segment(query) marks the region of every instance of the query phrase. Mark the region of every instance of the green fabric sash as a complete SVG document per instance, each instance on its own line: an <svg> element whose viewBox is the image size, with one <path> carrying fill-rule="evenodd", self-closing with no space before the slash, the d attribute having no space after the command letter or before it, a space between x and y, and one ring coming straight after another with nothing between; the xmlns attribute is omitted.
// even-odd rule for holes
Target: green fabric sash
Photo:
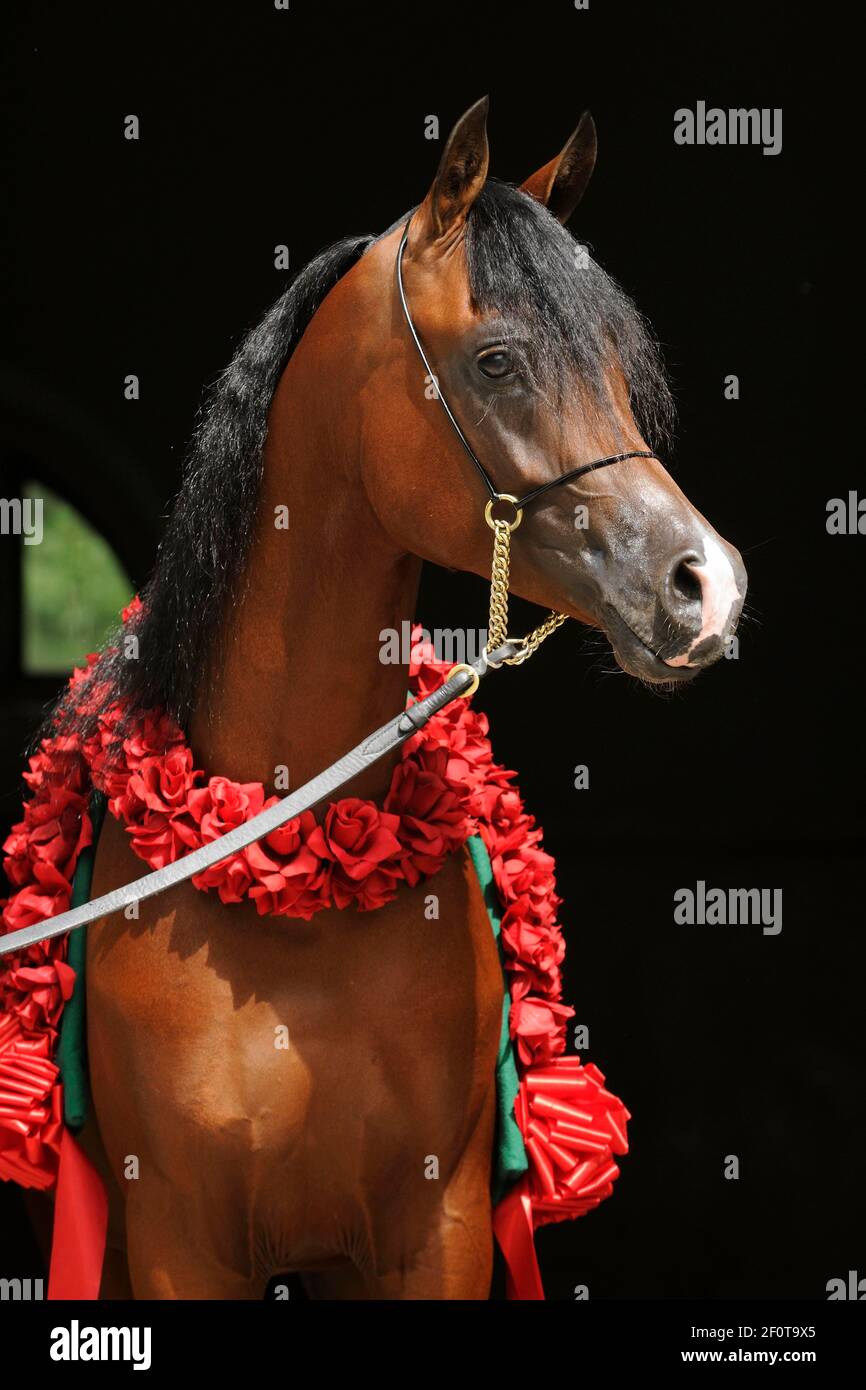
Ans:
<svg viewBox="0 0 866 1390"><path fill-rule="evenodd" d="M513 1108L519 1084L513 1045L511 1041L509 1027L510 994L507 986L501 940L501 910L496 891L490 859L482 837L474 834L466 843L474 866L498 949L503 971L504 992L499 1050L495 1069L497 1109L491 1182L492 1201L495 1206L511 1185L528 1170L528 1160L522 1136L513 1114Z"/></svg>
<svg viewBox="0 0 866 1390"><path fill-rule="evenodd" d="M508 1024L510 999L505 976L501 942L501 912L497 897L489 855L480 835L473 835L467 842L503 967L504 992L500 1041L495 1071L497 1108L491 1179L491 1193L494 1206L509 1188L529 1167L521 1133L512 1114L518 1087L518 1077ZM86 993L85 978L86 928L71 933L68 939L67 961L77 973L72 996L66 1003L62 1014L57 1056L64 1092L64 1121L73 1133L80 1131L86 1121L89 1101L86 1031ZM93 843L80 855L73 882L70 906L75 907L89 901L96 848L106 809L106 797L94 789L90 801L90 813L93 829Z"/></svg>
<svg viewBox="0 0 866 1390"><path fill-rule="evenodd" d="M67 945L67 962L77 972L72 997L65 1004L62 1015L56 1060L60 1070L63 1087L64 1117L67 1126L74 1134L81 1130L87 1117L89 1094L86 1041L85 982L86 928L70 933ZM93 842L80 854L73 881L70 907L77 907L89 901L96 848L106 808L106 796L94 789L91 793L89 810L93 833Z"/></svg>

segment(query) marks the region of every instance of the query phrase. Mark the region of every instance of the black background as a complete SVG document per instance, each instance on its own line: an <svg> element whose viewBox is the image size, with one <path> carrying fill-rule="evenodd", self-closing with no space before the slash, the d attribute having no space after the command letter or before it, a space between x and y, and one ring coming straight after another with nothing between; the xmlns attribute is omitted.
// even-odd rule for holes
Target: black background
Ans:
<svg viewBox="0 0 866 1390"><path fill-rule="evenodd" d="M2 167L10 216L0 252L6 325L0 347L0 496L15 496L18 477L32 470L73 500L113 542L137 583L145 579L203 388L287 280L273 268L273 246L288 243L294 270L340 235L380 231L425 194L443 144L424 140L424 117L438 114L443 136L465 107L489 91L492 173L519 182L555 154L587 105L599 126L600 163L572 229L636 299L663 343L681 415L671 470L697 507L742 550L751 579L739 661L724 661L675 698L656 698L620 673L577 629L560 632L524 670L508 672L483 689L498 758L514 768L557 860L568 942L566 996L591 1031L589 1052L633 1111L632 1148L613 1198L587 1219L542 1232L538 1242L549 1298L588 1283L592 1297L825 1297L826 1280L866 1264L863 1240L860 885L863 808L854 656L862 537L826 535L826 501L859 485L855 453L825 450L819 380L826 270L818 173L827 130L816 117L816 89L824 76L821 41L783 4L573 4L292 5L238 4L32 6L4 19L2 82L7 132ZM671 895L701 877L710 885L784 889L784 928L775 938L754 927L675 926ZM673 111L696 105L783 107L783 153L770 158L755 147L680 147L673 142ZM0 804L6 824L15 816L21 748L42 694L9 672L1 691ZM418 614L428 626L482 626L486 595L479 580L427 569ZM123 401L125 373L141 376L142 401ZM572 789L574 764L589 764L590 790ZM724 1155L740 1156L740 1181L723 1180ZM140 116L141 140L123 140L123 117ZM738 374L740 400L724 400L724 377ZM15 1193L0 1193L25 1242ZM13 580L6 569L5 624L9 635ZM535 617L515 604L517 631Z"/></svg>

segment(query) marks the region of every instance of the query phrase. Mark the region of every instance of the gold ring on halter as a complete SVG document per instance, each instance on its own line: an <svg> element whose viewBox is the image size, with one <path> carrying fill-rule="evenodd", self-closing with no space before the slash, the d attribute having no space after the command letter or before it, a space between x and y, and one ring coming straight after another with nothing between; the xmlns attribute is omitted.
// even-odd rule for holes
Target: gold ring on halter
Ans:
<svg viewBox="0 0 866 1390"><path fill-rule="evenodd" d="M515 513L513 519L507 523L510 532L516 530L521 523L523 514L522 508L518 507L518 499L509 494L498 494L494 497L490 498L486 504L484 514L486 522L491 529L495 529L495 520L507 520L503 518L492 518L492 508L500 502L510 503Z"/></svg>
<svg viewBox="0 0 866 1390"><path fill-rule="evenodd" d="M449 671L447 679L448 681L457 673L463 671L469 672L473 678L473 683L460 693L459 698L468 698L475 693L480 683L480 677L475 668L466 663L458 663Z"/></svg>

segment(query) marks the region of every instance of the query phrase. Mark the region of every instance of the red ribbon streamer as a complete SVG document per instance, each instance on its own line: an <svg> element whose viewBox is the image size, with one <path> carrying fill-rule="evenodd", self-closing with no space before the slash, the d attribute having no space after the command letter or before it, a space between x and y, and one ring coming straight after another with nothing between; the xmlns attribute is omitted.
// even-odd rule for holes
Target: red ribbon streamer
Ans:
<svg viewBox="0 0 866 1390"><path fill-rule="evenodd" d="M494 1233L502 1251L507 1266L506 1283L506 1297L510 1300L544 1300L545 1296L534 1244L534 1224L528 1176L523 1176L494 1208L493 1219Z"/></svg>
<svg viewBox="0 0 866 1390"><path fill-rule="evenodd" d="M104 1186L98 1172L78 1144L69 1129L63 1128L55 1201L54 1224L48 1290L48 1300L97 1300L99 1295L107 1228L108 1204Z"/></svg>

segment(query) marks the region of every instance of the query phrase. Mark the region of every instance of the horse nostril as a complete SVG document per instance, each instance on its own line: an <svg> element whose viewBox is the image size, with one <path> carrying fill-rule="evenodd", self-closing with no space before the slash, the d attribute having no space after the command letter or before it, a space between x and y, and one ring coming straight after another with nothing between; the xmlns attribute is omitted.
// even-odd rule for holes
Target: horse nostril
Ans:
<svg viewBox="0 0 866 1390"><path fill-rule="evenodd" d="M725 635L738 615L742 600L731 560L719 542L707 532L698 546L675 555L668 563L668 567L658 599L659 607L657 631L662 635L662 659L670 666L704 666L717 659L722 652Z"/></svg>
<svg viewBox="0 0 866 1390"><path fill-rule="evenodd" d="M673 594L682 601L689 604L701 602L702 594L702 589L700 581L691 567L702 563L701 558L693 552L675 561L670 574L670 583Z"/></svg>

